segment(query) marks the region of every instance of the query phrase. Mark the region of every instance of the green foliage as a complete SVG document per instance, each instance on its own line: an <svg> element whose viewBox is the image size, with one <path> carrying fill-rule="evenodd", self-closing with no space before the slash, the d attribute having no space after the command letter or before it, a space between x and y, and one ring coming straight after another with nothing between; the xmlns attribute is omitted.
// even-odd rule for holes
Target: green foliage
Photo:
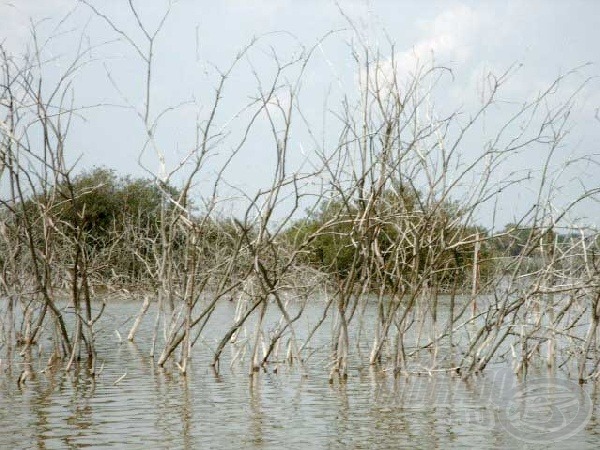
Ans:
<svg viewBox="0 0 600 450"><path fill-rule="evenodd" d="M488 232L481 227L464 225L460 206L454 202L427 197L413 187L397 184L380 192L372 192L370 198L334 199L322 203L318 209L297 221L281 236L280 242L292 251L300 250L298 261L328 274L337 279L352 277L357 281L368 276L374 290L383 285L391 289L410 288L420 279L446 286L458 284L463 288L472 282L475 242L479 240L478 269L480 280L484 281L494 275L496 257L519 254L534 240L531 229L521 229L508 225L507 232L498 238L488 239ZM26 202L21 209L38 224L39 245L44 245L42 209L62 235L72 238L79 232L96 275L105 280L117 278L127 282L153 278L154 257L161 248L161 223L175 208L169 198L178 198L179 192L171 187L160 187L152 180L118 175L112 170L100 168L79 175ZM193 254L193 259L208 267L227 267L222 262L235 255L237 272L249 264L237 246L242 230L229 218L204 218L198 216L187 218L193 222L191 228L180 227L168 219L166 229L177 226L169 241L169 256L176 267ZM250 241L254 230L246 230L247 237ZM555 239L548 234L544 240Z"/></svg>
<svg viewBox="0 0 600 450"><path fill-rule="evenodd" d="M345 208L341 202L332 202L322 207L316 215L299 220L287 231L285 239L295 247L301 246L304 242L309 242L301 262L307 263L323 271L343 277L347 275L351 268L354 259L355 249L352 240L353 222L355 214L354 208Z"/></svg>
<svg viewBox="0 0 600 450"><path fill-rule="evenodd" d="M70 184L62 184L57 187L61 200L53 210L53 214L57 220L73 225L78 224L88 236L90 240L98 245L106 245L110 234L114 232L123 232L123 228L129 224L136 223L156 233L160 218L161 205L166 201L163 192L152 180L139 178L135 179L128 176L120 177L112 170L104 168L98 168L89 172L85 172L77 176ZM167 195L176 195L177 191L173 188L168 188Z"/></svg>
<svg viewBox="0 0 600 450"><path fill-rule="evenodd" d="M65 179L57 185L49 188L46 192L27 201L22 210L41 225L41 210L46 210L46 220L50 220L59 238L55 243L59 253L70 254L59 249L60 245L69 246L69 242L82 241L89 260L93 265L94 275L102 279L108 279L115 276L126 282L148 275L143 259L151 259L152 248L160 242L160 226L164 212L174 208L168 197L176 197L179 193L174 187L159 188L153 180L118 175L112 170L104 168L97 168L91 171L82 173L71 179ZM43 232L39 230L35 235L42 236Z"/></svg>
<svg viewBox="0 0 600 450"><path fill-rule="evenodd" d="M344 202L338 200L326 203L315 213L296 222L286 233L286 240L296 247L306 244L303 262L342 279L352 274L358 278L368 272L375 289L383 283L388 287L409 286L415 277L422 277L447 286L453 282L468 283L472 280L472 267L476 240L484 241L479 248L479 275L483 278L490 276L493 270L490 247L484 243L487 233L483 228L463 225L460 217L461 211L456 203L448 201L436 201L432 198L424 199L422 194L410 186L397 185L380 194L376 200Z"/></svg>

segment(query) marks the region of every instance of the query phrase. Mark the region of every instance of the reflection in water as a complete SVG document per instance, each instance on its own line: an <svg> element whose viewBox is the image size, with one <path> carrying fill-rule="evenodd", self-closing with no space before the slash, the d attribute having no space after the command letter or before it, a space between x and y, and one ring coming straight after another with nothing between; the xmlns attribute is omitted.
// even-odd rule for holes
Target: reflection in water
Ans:
<svg viewBox="0 0 600 450"><path fill-rule="evenodd" d="M89 377L85 368L67 373L50 367L43 371L47 360L16 356L12 369L4 363L0 369L0 448L79 448L89 446L105 448L337 448L461 448L465 447L512 448L523 444L498 423L498 413L516 400L510 394L517 381L508 371L495 371L468 381L450 375L399 377L354 363L350 365L349 378L329 384L327 370L312 366L309 376L297 367L280 366L248 376L245 361L216 374L210 366L210 336L206 337L207 347L197 347L188 375L183 378L175 367L158 368L149 356L151 323L138 330L137 343L119 343L109 325L105 325L106 333L98 344L100 373L96 379ZM584 386L591 397L595 410L583 430L569 440L569 447L594 448L599 439L597 412L598 386ZM123 303L112 308L122 308L120 316L133 315L139 305ZM32 377L19 386L18 377L29 367ZM121 382L113 383L125 374ZM226 360L222 368L229 368Z"/></svg>
<svg viewBox="0 0 600 450"><path fill-rule="evenodd" d="M249 435L251 438L249 443L258 448L262 447L264 443L263 437L264 433L264 426L265 418L263 414L263 408L261 398L261 389L260 376L256 371L250 376L249 389L249 401L250 407L249 428L250 426Z"/></svg>
<svg viewBox="0 0 600 450"><path fill-rule="evenodd" d="M338 385L331 384L329 389L331 395L335 400L336 407L337 411L333 417L334 425L332 431L332 441L336 443L339 447L344 446L351 449L351 443L347 441L353 437L350 431L347 427L349 417L351 413L347 387L347 379L340 378Z"/></svg>

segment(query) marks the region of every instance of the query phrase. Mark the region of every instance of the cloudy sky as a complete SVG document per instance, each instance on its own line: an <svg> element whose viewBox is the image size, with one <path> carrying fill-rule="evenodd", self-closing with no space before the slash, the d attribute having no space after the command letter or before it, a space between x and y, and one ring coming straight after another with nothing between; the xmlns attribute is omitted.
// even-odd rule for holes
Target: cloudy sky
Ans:
<svg viewBox="0 0 600 450"><path fill-rule="evenodd" d="M434 60L453 69L454 78L447 81L440 103L442 109L468 110L476 106L483 74L518 66L501 97L509 103L530 99L567 71L592 62L569 79L564 92L568 93L588 77L599 76L600 1L479 1L251 0L202 1L182 0L172 2L170 13L156 41L152 97L153 114L180 104L167 115L157 130L157 141L165 155L168 168L176 167L193 144L196 119L206 112L219 75L214 67L225 68L253 37L268 33L240 69L233 72L224 96L225 111L238 111L257 88L253 70L267 80L273 68L267 61L273 50L285 61L303 47L310 48L329 32L336 31L320 44L302 80L302 106L317 135L328 134L322 111L336 101L336 93L356 91L357 69L351 58L350 43L360 39L389 59L393 51L397 71L407 73L414 69L416 61ZM84 48L92 46L86 65L76 73L75 99L77 106L109 105L82 110L82 118L75 123L68 141L72 158L81 156L80 167L107 166L124 173L143 174L138 161L146 138L138 114L144 103L144 64L129 44L89 9L75 0L0 0L0 41L9 52L19 56L31 43L31 24L35 22L41 40L54 36L43 48L48 59L47 76L49 80L66 67L76 51L82 35ZM570 138L558 157L558 166L577 157L589 156L598 160L600 84L593 78L574 105ZM266 162L272 154L257 140L249 141L247 154L233 165L227 181L249 191L260 185ZM89 1L141 46L145 42L124 0ZM600 168L592 164L563 175L564 196L571 196L600 184ZM136 1L141 19L153 30L166 8L166 0ZM515 203L532 201L526 194L517 193L498 207L505 223L516 217ZM599 224L600 204L591 201L577 211L585 223ZM293 149L300 167L311 145L307 133L298 133ZM533 152L518 160L519 169L540 171L541 156ZM140 161L152 171L158 171L159 162L147 151ZM483 217L481 221L489 225L491 219Z"/></svg>

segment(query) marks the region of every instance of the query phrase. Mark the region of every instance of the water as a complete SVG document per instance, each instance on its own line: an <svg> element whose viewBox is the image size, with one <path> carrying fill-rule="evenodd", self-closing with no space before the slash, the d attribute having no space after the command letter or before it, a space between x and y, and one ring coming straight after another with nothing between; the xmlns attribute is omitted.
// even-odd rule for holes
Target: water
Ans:
<svg viewBox="0 0 600 450"><path fill-rule="evenodd" d="M467 382L446 374L394 378L391 374L352 363L347 380L329 383L329 374L316 355L305 371L296 366L270 366L267 371L249 377L247 361L234 365L222 364L220 375L215 374L209 365L211 336L196 348L189 373L183 378L174 367L158 368L148 355L153 317L148 315L137 335L137 343L119 342L115 328L125 337L131 324L125 320L136 313L139 304L133 301L109 304L99 336L98 350L104 369L94 381L83 373L61 371L38 373L22 387L18 387L19 366L8 367L5 360L0 368L0 448L236 448L270 449L275 448L511 448L519 447L596 448L600 442L599 412L597 386L590 384L581 387L564 379L560 373L548 379L545 372L531 374L525 383L517 381L506 367L498 366ZM216 327L230 321L234 306L216 312ZM46 362L41 360L36 369L41 370ZM318 320L316 308L313 319Z"/></svg>

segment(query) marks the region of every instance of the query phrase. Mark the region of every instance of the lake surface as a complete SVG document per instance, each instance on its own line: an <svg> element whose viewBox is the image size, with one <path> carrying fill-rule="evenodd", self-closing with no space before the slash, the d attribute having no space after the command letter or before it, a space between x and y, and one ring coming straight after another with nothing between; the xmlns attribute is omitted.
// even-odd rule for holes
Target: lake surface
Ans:
<svg viewBox="0 0 600 450"><path fill-rule="evenodd" d="M99 333L98 350L102 373L94 380L82 373L61 371L38 373L22 387L18 386L20 357L11 367L4 359L0 367L0 448L227 448L494 448L596 448L600 446L599 405L600 394L597 384L578 385L560 372L551 375L544 370L532 371L524 382L514 377L508 367L499 365L468 381L442 373L428 375L393 377L391 373L377 371L355 360L350 365L348 379L329 383L326 333L316 337L315 354L305 368L280 364L249 377L247 359L231 367L226 358L217 376L210 366L212 338L209 333L195 348L189 372L184 378L175 368L157 368L149 354L154 315L150 309L134 342L120 342L115 330L125 337L140 304L136 302L117 302L108 305ZM213 330L220 331L218 323L229 324L235 308L230 304L216 312ZM43 369L46 361L39 358L38 369ZM315 308L313 320L320 315Z"/></svg>

